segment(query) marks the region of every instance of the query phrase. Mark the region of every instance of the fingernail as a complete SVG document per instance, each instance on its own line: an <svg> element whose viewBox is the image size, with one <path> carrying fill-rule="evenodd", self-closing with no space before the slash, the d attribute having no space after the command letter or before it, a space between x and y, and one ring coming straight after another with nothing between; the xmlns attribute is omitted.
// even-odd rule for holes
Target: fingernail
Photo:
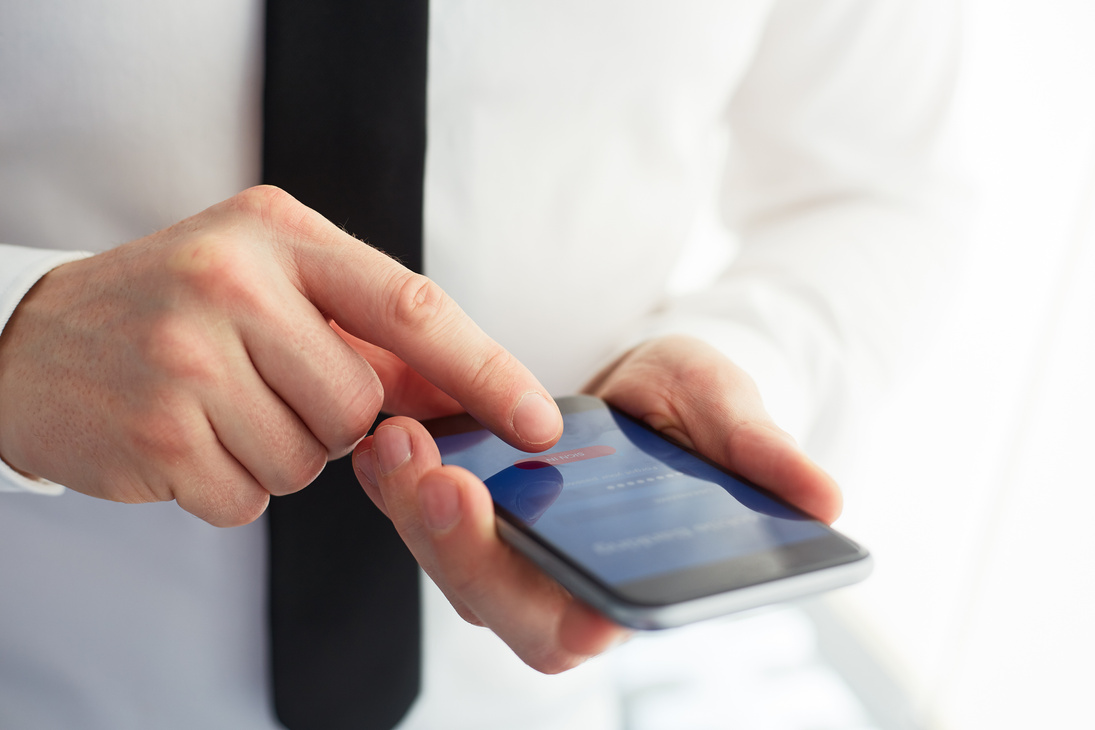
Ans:
<svg viewBox="0 0 1095 730"><path fill-rule="evenodd" d="M537 392L529 392L522 397L513 413L512 423L514 430L520 438L532 445L544 444L553 441L559 436L561 429L561 423L558 411L554 404Z"/></svg>
<svg viewBox="0 0 1095 730"><path fill-rule="evenodd" d="M376 453L379 468L384 475L390 474L405 463L411 458L411 441L408 432L401 428L393 426L378 429L374 435L373 448Z"/></svg>
<svg viewBox="0 0 1095 730"><path fill-rule="evenodd" d="M353 458L353 463L355 468L363 478L373 485L377 485L376 475L373 460L373 450L369 448L356 453Z"/></svg>
<svg viewBox="0 0 1095 730"><path fill-rule="evenodd" d="M433 476L422 481L419 486L418 495L423 521L430 530L440 532L447 530L456 524L460 518L460 501L458 488L456 484L447 478L439 476Z"/></svg>

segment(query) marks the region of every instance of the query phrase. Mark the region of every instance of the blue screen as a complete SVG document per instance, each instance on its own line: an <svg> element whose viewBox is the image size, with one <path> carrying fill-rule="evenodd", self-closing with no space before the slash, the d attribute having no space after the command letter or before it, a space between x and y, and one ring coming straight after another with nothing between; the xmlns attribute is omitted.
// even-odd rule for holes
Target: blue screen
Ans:
<svg viewBox="0 0 1095 730"><path fill-rule="evenodd" d="M465 467L485 481L496 505L606 583L619 584L759 553L827 534L821 524L808 520L763 493L604 407L564 414L564 434L556 446L543 454L530 454L514 449L484 430L437 438L443 461Z"/></svg>

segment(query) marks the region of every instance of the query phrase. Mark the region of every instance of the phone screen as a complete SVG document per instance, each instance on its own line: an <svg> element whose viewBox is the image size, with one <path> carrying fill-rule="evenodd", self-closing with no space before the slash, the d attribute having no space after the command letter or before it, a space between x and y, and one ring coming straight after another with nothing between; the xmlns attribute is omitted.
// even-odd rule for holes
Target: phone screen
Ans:
<svg viewBox="0 0 1095 730"><path fill-rule="evenodd" d="M481 429L436 437L443 461L467 468L486 482L498 511L514 525L548 545L588 575L638 602L676 601L835 564L848 559L850 543L825 526L594 399L566 399L563 436L550 451L534 455L515 449Z"/></svg>

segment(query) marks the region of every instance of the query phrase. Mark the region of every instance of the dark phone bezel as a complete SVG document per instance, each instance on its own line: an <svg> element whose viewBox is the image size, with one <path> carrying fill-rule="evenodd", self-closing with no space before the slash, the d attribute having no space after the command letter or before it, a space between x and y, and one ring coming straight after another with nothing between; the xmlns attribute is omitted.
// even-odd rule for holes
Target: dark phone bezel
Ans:
<svg viewBox="0 0 1095 730"><path fill-rule="evenodd" d="M781 546L761 552L619 584L607 583L575 560L567 553L516 518L505 508L495 503L496 515L505 520L508 526L520 532L615 600L636 607L659 608L772 582L820 570L850 564L868 557L867 550L769 491L730 471L693 450L601 400L590 396L573 396L556 400L563 415L604 408L681 449L820 526L826 532L822 537ZM466 413L425 422L427 429L436 438L486 429Z"/></svg>

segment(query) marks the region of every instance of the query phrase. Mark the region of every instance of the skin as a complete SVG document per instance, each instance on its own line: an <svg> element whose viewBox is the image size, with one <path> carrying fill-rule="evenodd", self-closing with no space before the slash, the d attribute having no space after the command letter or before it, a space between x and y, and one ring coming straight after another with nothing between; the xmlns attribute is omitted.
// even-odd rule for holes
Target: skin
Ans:
<svg viewBox="0 0 1095 730"><path fill-rule="evenodd" d="M264 511L270 496L292 493L310 484L329 458L348 454L368 430L381 407L422 417L467 409L515 447L542 451L557 440L563 424L553 401L532 374L476 326L439 287L344 232L277 188L258 186L158 233L49 272L22 300L0 339L0 454L13 468L92 496L124 502L176 501L181 507L217 526L251 523Z"/></svg>
<svg viewBox="0 0 1095 730"><path fill-rule="evenodd" d="M529 665L548 674L563 671L627 638L628 633L576 600L498 538L489 493L482 482L461 468L442 466L435 444L416 419L466 410L510 444L528 451L542 451L559 440L563 421L553 401L527 369L481 331L436 285L347 234L278 189L259 186L158 233L50 272L23 299L0 338L0 456L15 469L96 497L125 502L170 501L217 526L241 525L257 519L272 496L291 493L309 485L328 459L354 451L354 466L365 490L393 522L415 556L466 620L492 629ZM829 522L840 512L838 487L768 417L753 381L724 356L697 340L679 337L651 341L630 352L596 378L586 389ZM362 439L380 409L403 414Z"/></svg>
<svg viewBox="0 0 1095 730"><path fill-rule="evenodd" d="M392 521L417 559L466 621L491 628L530 666L547 674L564 671L626 639L629 634L575 599L497 536L489 491L479 479L460 467L441 465L437 448L423 427L408 417L389 418L354 450L354 466L365 490ZM687 337L670 337L649 342L628 353L594 380L586 389L749 479L777 493L828 523L840 513L841 497L836 483L801 451L791 437L777 427L764 409L755 385L749 376L708 345Z"/></svg>

